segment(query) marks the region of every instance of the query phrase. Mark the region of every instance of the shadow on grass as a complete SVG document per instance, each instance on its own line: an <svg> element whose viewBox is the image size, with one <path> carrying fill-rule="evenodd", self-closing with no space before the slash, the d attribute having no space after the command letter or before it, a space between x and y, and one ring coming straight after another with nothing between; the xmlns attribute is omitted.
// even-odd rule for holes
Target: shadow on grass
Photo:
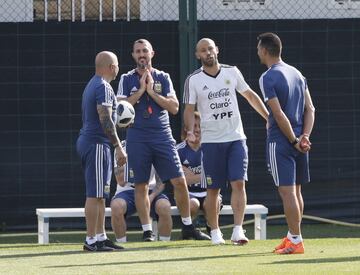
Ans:
<svg viewBox="0 0 360 275"><path fill-rule="evenodd" d="M86 253L86 252L80 250L78 251L60 251L52 252L34 253L19 254L7 255L2 255L1 258L3 259L22 258L42 257L45 256L59 256L70 255L74 255Z"/></svg>
<svg viewBox="0 0 360 275"><path fill-rule="evenodd" d="M353 262L360 261L360 256L355 256L357 257L346 257L330 258L326 258L306 259L287 260L283 261L273 261L275 262L265 264L265 265L280 264L316 264L327 263L346 262Z"/></svg>
<svg viewBox="0 0 360 275"><path fill-rule="evenodd" d="M90 253L88 252L82 251L82 244L78 244L80 249L77 251L71 250L73 251L61 251L33 253L12 254L8 255L2 255L1 257L2 259L23 258L28 258L48 256L59 256L66 255L79 254ZM121 252L123 253L136 251L153 250L167 250L187 248L195 247L199 247L199 244L188 245L180 244L178 245L170 245L172 246L167 245L149 246L134 248L125 248L124 250L109 252L110 253L114 253ZM1 246L0 249L11 248L23 248L34 247L38 247L40 248L45 246L43 245L15 245L11 246ZM61 246L68 245L77 245L76 243L74 244L61 244ZM201 245L202 247L207 246L213 246L209 243L208 245ZM52 245L50 246L56 247L56 245ZM96 253L101 253L100 251Z"/></svg>
<svg viewBox="0 0 360 275"><path fill-rule="evenodd" d="M193 257L182 258L160 259L155 259L140 261L131 261L123 262L119 261L107 263L89 264L88 263L79 265L62 265L48 266L44 268L63 268L84 267L88 267L92 266L94 267L98 266L121 265L121 264L126 265L143 264L154 263L175 262L194 261L198 261L222 258L220 259L229 258L235 258L265 256L273 256L273 253L269 252L270 253L252 253L242 254L220 255L215 256Z"/></svg>
<svg viewBox="0 0 360 275"><path fill-rule="evenodd" d="M0 243L0 250L5 249L11 249L18 248L22 249L27 248L39 248L44 247L47 245L39 244L31 244L17 243L19 244L7 245L1 245ZM79 244L77 243L61 243L61 246L69 246ZM56 244L52 244L49 246L53 246Z"/></svg>

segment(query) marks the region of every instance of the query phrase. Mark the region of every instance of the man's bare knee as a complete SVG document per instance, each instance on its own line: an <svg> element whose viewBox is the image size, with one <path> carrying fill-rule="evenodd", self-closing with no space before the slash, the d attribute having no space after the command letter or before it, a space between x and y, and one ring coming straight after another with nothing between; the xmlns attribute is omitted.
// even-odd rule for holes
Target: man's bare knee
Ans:
<svg viewBox="0 0 360 275"><path fill-rule="evenodd" d="M169 201L165 199L161 199L156 202L156 212L158 216L171 216L171 205Z"/></svg>
<svg viewBox="0 0 360 275"><path fill-rule="evenodd" d="M111 202L111 206L112 216L116 216L115 217L126 215L125 214L127 210L127 206L126 202L122 199L116 199Z"/></svg>
<svg viewBox="0 0 360 275"><path fill-rule="evenodd" d="M292 186L282 186L278 188L278 191L280 196L283 200L286 199L291 199L292 197L294 198L296 197L296 193L295 188L292 188Z"/></svg>
<svg viewBox="0 0 360 275"><path fill-rule="evenodd" d="M200 208L200 203L197 199L191 198L190 201L190 208L196 211Z"/></svg>
<svg viewBox="0 0 360 275"><path fill-rule="evenodd" d="M186 182L184 177L177 177L179 178L174 178L170 180L170 181L174 188L182 188L186 187Z"/></svg>

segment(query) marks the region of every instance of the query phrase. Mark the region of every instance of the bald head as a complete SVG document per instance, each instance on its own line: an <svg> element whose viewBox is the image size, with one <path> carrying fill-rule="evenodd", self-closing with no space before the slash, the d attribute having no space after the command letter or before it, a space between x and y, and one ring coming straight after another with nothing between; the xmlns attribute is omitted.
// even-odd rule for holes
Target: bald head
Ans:
<svg viewBox="0 0 360 275"><path fill-rule="evenodd" d="M95 60L95 66L96 74L102 77L108 82L109 82L115 79L119 71L118 61L117 57L113 52L107 51L102 51L97 54Z"/></svg>
<svg viewBox="0 0 360 275"><path fill-rule="evenodd" d="M213 46L214 48L216 47L215 43L212 39L208 38L203 38L199 40L196 46L196 51L200 51L198 50L203 47L207 47L209 45Z"/></svg>
<svg viewBox="0 0 360 275"><path fill-rule="evenodd" d="M218 53L218 49L213 40L209 38L203 38L198 41L196 48L195 54L197 58L201 61L203 67L210 68L217 70L218 68L218 59L217 57Z"/></svg>
<svg viewBox="0 0 360 275"><path fill-rule="evenodd" d="M96 68L102 68L107 67L113 64L118 65L118 62L117 57L113 52L107 51L102 51L97 54L95 60L95 64Z"/></svg>

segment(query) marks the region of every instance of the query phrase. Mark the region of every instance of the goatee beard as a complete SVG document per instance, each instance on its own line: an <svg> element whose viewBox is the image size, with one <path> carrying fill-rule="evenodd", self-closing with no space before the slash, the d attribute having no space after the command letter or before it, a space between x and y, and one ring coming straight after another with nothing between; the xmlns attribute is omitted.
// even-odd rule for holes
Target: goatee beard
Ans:
<svg viewBox="0 0 360 275"><path fill-rule="evenodd" d="M203 62L203 66L208 67L213 67L213 66L218 64L217 60L215 59L211 61L205 61Z"/></svg>
<svg viewBox="0 0 360 275"><path fill-rule="evenodd" d="M144 63L138 63L137 67L140 69L144 70L145 69L149 66L148 65Z"/></svg>

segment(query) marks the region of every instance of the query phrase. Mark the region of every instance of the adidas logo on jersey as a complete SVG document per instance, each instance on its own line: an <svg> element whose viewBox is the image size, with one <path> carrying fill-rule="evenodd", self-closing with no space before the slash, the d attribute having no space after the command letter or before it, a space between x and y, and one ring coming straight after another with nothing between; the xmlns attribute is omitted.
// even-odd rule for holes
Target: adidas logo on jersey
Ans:
<svg viewBox="0 0 360 275"><path fill-rule="evenodd" d="M185 161L182 163L185 165L189 165L189 162L186 158Z"/></svg>
<svg viewBox="0 0 360 275"><path fill-rule="evenodd" d="M203 90L208 90L209 88L205 85L202 90L205 91Z"/></svg>
<svg viewBox="0 0 360 275"><path fill-rule="evenodd" d="M130 93L130 95L132 95L137 92L138 89L134 86L131 90Z"/></svg>

